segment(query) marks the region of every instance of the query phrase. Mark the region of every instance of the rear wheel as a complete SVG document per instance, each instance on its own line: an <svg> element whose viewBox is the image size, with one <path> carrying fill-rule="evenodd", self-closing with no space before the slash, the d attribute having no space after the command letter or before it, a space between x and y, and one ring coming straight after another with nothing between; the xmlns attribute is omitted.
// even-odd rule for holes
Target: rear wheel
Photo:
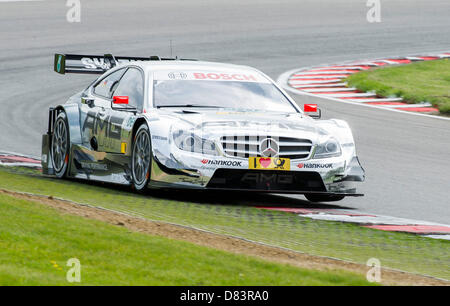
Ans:
<svg viewBox="0 0 450 306"><path fill-rule="evenodd" d="M135 136L133 145L132 156L132 170L133 184L136 190L140 191L144 190L147 186L150 177L151 163L151 142L150 133L147 124L142 124L138 129Z"/></svg>
<svg viewBox="0 0 450 306"><path fill-rule="evenodd" d="M305 196L309 201L314 202L330 202L339 201L345 198L345 196L341 195L329 195L311 194L306 194Z"/></svg>
<svg viewBox="0 0 450 306"><path fill-rule="evenodd" d="M58 116L54 125L54 129L52 137L51 150L51 154L52 162L56 177L62 178L66 176L69 162L70 140L68 123L67 122L67 117L65 113L61 112Z"/></svg>

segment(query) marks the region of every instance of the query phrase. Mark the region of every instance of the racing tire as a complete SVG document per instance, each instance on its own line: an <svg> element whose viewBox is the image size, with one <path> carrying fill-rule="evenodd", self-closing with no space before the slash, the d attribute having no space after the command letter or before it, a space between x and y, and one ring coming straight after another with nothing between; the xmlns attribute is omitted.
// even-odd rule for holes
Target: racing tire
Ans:
<svg viewBox="0 0 450 306"><path fill-rule="evenodd" d="M339 201L345 198L345 196L341 195L329 195L311 194L305 194L305 197L311 202L332 202Z"/></svg>
<svg viewBox="0 0 450 306"><path fill-rule="evenodd" d="M66 112L61 112L58 116L55 122L51 142L51 158L53 167L56 177L63 178L67 176L67 171L69 167L70 142L70 138L69 127Z"/></svg>
<svg viewBox="0 0 450 306"><path fill-rule="evenodd" d="M146 189L147 186L150 179L151 167L152 156L151 141L150 133L147 124L142 124L138 129L135 135L133 143L131 166L132 178L132 182L134 187L136 191L141 192Z"/></svg>

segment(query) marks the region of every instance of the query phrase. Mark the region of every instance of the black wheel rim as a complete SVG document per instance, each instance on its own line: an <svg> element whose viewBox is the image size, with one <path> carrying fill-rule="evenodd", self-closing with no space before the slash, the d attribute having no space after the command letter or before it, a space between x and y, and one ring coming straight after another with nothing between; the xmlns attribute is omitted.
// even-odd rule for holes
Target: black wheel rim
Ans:
<svg viewBox="0 0 450 306"><path fill-rule="evenodd" d="M64 166L66 161L67 149L68 145L67 132L67 128L65 123L63 120L59 120L56 122L55 129L53 134L52 143L52 153L53 165L56 171L58 172L62 170Z"/></svg>

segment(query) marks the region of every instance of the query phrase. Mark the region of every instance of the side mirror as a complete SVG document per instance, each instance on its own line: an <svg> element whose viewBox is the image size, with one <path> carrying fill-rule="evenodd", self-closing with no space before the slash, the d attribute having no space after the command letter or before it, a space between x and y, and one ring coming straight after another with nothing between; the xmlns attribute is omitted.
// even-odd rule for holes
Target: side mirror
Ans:
<svg viewBox="0 0 450 306"><path fill-rule="evenodd" d="M304 112L311 117L315 119L320 119L321 117L321 111L317 106L317 104L304 104Z"/></svg>
<svg viewBox="0 0 450 306"><path fill-rule="evenodd" d="M128 105L129 101L129 97L127 96L114 96L112 102L114 105L118 104L122 105L124 104Z"/></svg>
<svg viewBox="0 0 450 306"><path fill-rule="evenodd" d="M114 96L111 103L111 108L115 110L119 110L126 111L135 112L137 111L136 107L132 106L129 105L129 97L127 96Z"/></svg>

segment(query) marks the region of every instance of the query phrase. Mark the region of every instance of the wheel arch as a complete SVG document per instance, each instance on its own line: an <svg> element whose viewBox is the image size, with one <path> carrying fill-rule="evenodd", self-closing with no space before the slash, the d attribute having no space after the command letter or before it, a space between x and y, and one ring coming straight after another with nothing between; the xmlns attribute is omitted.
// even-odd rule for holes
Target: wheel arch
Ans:
<svg viewBox="0 0 450 306"><path fill-rule="evenodd" d="M80 116L78 104L67 104L63 105L58 105L55 109L58 113L63 110L66 114L68 122L69 128L69 132L71 145L74 144L81 144L82 140L81 135L81 129Z"/></svg>
<svg viewBox="0 0 450 306"><path fill-rule="evenodd" d="M143 192L147 187L151 179L153 159L153 155L151 135L150 127L146 119L142 117L137 118L133 126L132 133L131 144L132 148L131 153L131 171L133 179L132 182L135 189L139 192ZM149 139L148 138L150 148L149 153L149 162L146 179L142 182L136 181L135 177L134 167L134 157L135 139L138 133L141 129L141 127L147 131Z"/></svg>
<svg viewBox="0 0 450 306"><path fill-rule="evenodd" d="M133 126L132 132L131 143L132 144L133 144L135 137L137 131L141 125L145 123L146 124L148 125L147 121L144 117L140 117L138 118L137 118Z"/></svg>
<svg viewBox="0 0 450 306"><path fill-rule="evenodd" d="M61 112L64 112L67 120L69 137L69 162L68 166L67 173L70 176L71 171L72 149L73 144L80 144L82 139L81 137L81 133L80 118L78 104L66 104L62 105L59 105L53 108L50 108L50 113L48 125L49 129L46 135L43 136L48 138L45 142L46 149L44 149L44 141L43 144L43 153L44 151L48 152L48 158L45 164L46 168L54 168L50 164L50 151L51 139L55 123L58 116ZM48 174L53 173L47 169Z"/></svg>

